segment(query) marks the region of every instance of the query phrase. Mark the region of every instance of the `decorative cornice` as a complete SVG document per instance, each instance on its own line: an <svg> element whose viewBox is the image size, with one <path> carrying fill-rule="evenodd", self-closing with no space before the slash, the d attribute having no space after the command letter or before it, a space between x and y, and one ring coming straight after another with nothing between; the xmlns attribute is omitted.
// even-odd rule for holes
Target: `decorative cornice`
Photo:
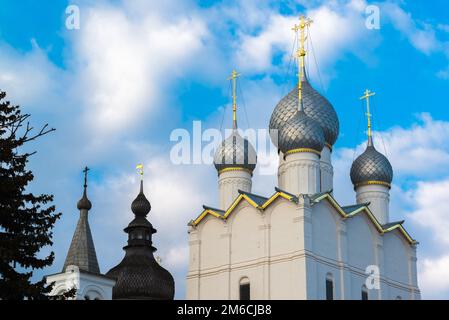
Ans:
<svg viewBox="0 0 449 320"><path fill-rule="evenodd" d="M362 186L373 185L382 185L388 187L390 190L391 188L391 184L383 181L369 180L371 181L362 182L355 185L355 189Z"/></svg>
<svg viewBox="0 0 449 320"><path fill-rule="evenodd" d="M312 153L317 154L320 158L322 153L314 149L308 148L296 148L298 149L293 149L288 151L284 154L284 158L288 155L296 153Z"/></svg>
<svg viewBox="0 0 449 320"><path fill-rule="evenodd" d="M218 171L218 175L221 175L222 173L236 171L243 171L249 173L252 177L252 171L246 168L240 167L227 167L229 168L225 168Z"/></svg>
<svg viewBox="0 0 449 320"><path fill-rule="evenodd" d="M412 246L418 244L418 242L412 238L400 223L385 228L382 226L366 204L357 208L350 212L345 212L341 206L337 202L330 193L325 193L313 200L312 204L320 203L323 200L327 200L330 204L341 216L344 219L352 218L358 214L364 212L377 230L381 236L382 235L397 229L406 239ZM264 204L259 205L256 203L249 197L245 194L240 194L233 203L226 211L224 214L220 214L210 209L205 209L193 223L194 226L198 225L206 215L210 214L225 221L234 210L240 202L244 200L256 209L264 210L274 202L278 198L283 198L289 201L294 201L295 196L279 191L274 194L263 203Z"/></svg>
<svg viewBox="0 0 449 320"><path fill-rule="evenodd" d="M326 145L329 149L331 153L333 150L333 146L330 144L326 142L325 143L325 147Z"/></svg>

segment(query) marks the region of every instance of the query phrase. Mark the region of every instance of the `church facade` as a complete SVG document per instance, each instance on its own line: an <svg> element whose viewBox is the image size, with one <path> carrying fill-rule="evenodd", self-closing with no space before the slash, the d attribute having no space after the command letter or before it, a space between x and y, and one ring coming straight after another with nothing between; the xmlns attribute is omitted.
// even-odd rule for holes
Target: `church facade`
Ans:
<svg viewBox="0 0 449 320"><path fill-rule="evenodd" d="M240 135L237 127L235 93L233 111L233 132L216 151L214 163L218 173L219 209L205 206L196 218L189 222L189 268L187 276L187 299L362 299L420 299L417 277L417 242L405 229L402 221L390 221L389 214L390 189L393 177L393 170L387 158L375 149L371 131L369 100L373 93L366 91L362 98L366 100L368 111L368 136L366 149L353 163L350 174L355 189L355 204L342 207L333 197L333 184L332 147L338 138L339 128L338 116L330 102L313 88L306 75L305 60L305 32L311 21L301 18L300 24L294 28L298 35L298 85L278 103L272 114L269 126L273 141L279 151L278 184L271 195L256 195L251 192L252 176L257 160L256 152L249 142ZM232 82L235 88L235 72Z"/></svg>

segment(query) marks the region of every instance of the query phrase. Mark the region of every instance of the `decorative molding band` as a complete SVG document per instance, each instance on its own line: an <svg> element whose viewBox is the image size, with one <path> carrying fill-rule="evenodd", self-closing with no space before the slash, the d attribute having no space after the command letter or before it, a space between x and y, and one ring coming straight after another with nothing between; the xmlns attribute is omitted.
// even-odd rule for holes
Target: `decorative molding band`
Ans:
<svg viewBox="0 0 449 320"><path fill-rule="evenodd" d="M329 148L330 152L334 151L333 150L333 146L326 142L325 145L326 146Z"/></svg>
<svg viewBox="0 0 449 320"><path fill-rule="evenodd" d="M218 171L218 175L219 175L226 172L238 171L242 171L247 172L252 176L252 171L248 169L241 167L228 167L230 168L225 168Z"/></svg>
<svg viewBox="0 0 449 320"><path fill-rule="evenodd" d="M291 154L298 153L312 153L317 154L320 158L321 156L321 152L318 151L310 148L297 148L299 149L294 149L290 150L285 153L284 157Z"/></svg>
<svg viewBox="0 0 449 320"><path fill-rule="evenodd" d="M359 186L374 185L382 185L388 187L390 190L391 188L391 184L386 182L373 180L369 180L371 181L368 181L356 184L355 187L356 188L361 187Z"/></svg>

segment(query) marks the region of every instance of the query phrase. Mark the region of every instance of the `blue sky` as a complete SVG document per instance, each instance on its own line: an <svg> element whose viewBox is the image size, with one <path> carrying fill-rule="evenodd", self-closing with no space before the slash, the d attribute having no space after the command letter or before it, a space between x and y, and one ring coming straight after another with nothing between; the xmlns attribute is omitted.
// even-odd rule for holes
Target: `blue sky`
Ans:
<svg viewBox="0 0 449 320"><path fill-rule="evenodd" d="M230 126L229 87L226 78L235 66L242 74L241 83L244 99L238 101L248 112L249 124L240 108L240 127L265 128L275 104L294 84L294 72L287 67L293 39L290 27L302 12L314 18L311 33L319 74L311 54L308 63L312 83L332 102L339 116L341 132L333 153L336 197L343 204L353 203L355 197L349 181L349 167L354 156L363 149L364 129L363 106L358 98L366 87L378 92L373 101L374 125L378 149L388 155L395 170L394 186L392 190L392 219L406 219L405 227L421 242L418 250L420 282L424 298L449 298L449 237L444 233L449 224L446 190L449 186L449 149L445 138L449 133L449 114L445 108L449 97L449 22L447 1L400 1L368 2L360 0L346 1L175 1L83 1L0 1L0 88L7 91L9 99L31 113L36 126L47 122L58 130L30 147L38 149L30 164L37 177L31 189L55 194L55 204L64 215L55 228L55 266L36 273L36 277L60 271L77 219L76 203L82 192L82 169L87 163L91 168L89 194L93 204L90 220L101 268L104 273L122 258L126 235L121 231L131 218L129 207L138 190L138 179L134 169L136 163L143 162L147 168L146 191L153 208L149 218L158 230L154 240L164 263L176 276L178 298L183 298L187 256L187 222L197 214L203 204L216 205L216 173L211 165L172 166L169 157L171 131L176 128L191 129L193 120L201 120L204 128L219 128L224 114L226 127ZM380 7L381 22L379 31L365 29L365 8L369 3ZM70 4L79 5L81 17L79 30L65 29L66 7ZM273 191L275 176L262 176L255 174L254 190L265 195Z"/></svg>

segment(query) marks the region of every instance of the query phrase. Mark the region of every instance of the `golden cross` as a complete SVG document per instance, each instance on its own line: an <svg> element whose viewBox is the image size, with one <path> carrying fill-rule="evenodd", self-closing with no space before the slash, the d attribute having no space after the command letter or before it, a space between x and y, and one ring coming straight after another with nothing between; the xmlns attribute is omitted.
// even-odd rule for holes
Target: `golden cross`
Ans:
<svg viewBox="0 0 449 320"><path fill-rule="evenodd" d="M370 112L370 97L375 95L377 93L373 92L369 91L371 90L366 89L363 96L359 98L361 99L359 100L366 100L366 106L367 110L366 114L368 123L368 135L369 139L372 135L371 128L371 119L372 115Z"/></svg>
<svg viewBox="0 0 449 320"><path fill-rule="evenodd" d="M236 92L236 79L241 75L234 69L232 72L231 76L226 79L232 81L232 85L233 105L233 128L236 129L237 127L237 115L236 113L237 109L237 105L236 101L237 97Z"/></svg>
<svg viewBox="0 0 449 320"><path fill-rule="evenodd" d="M140 176L141 174L141 180L143 180L144 171L143 166L143 164L139 164L136 166L136 169L140 170L139 171Z"/></svg>
<svg viewBox="0 0 449 320"><path fill-rule="evenodd" d="M296 56L298 60L298 107L299 110L302 110L302 81L303 75L302 73L304 68L306 52L305 47L305 42L307 38L305 34L305 29L309 27L313 21L301 15L299 25L295 24L292 29L297 35L297 47L298 47Z"/></svg>

